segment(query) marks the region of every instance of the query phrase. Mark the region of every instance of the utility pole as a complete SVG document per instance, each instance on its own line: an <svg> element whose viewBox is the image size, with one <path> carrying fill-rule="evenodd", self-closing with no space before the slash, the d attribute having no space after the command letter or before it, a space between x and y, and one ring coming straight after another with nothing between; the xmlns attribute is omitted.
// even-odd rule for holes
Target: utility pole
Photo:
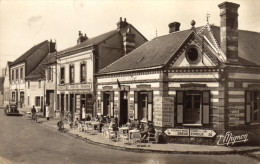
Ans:
<svg viewBox="0 0 260 164"><path fill-rule="evenodd" d="M56 52L55 57L55 83L54 98L54 106L55 118L56 116L56 112L58 108L57 97L57 75L58 77L57 68L57 43L55 39L55 48Z"/></svg>

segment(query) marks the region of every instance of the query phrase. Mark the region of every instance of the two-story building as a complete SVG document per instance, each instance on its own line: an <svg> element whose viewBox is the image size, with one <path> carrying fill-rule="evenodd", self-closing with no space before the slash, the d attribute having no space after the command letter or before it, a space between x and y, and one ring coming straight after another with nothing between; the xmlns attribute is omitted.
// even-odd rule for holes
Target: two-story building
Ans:
<svg viewBox="0 0 260 164"><path fill-rule="evenodd" d="M176 22L169 24L170 34L154 38L148 42L101 70L96 74L97 78L97 94L98 106L97 111L104 115L110 112L112 116L119 118L119 124L121 125L126 123L128 119L137 120L141 120L145 118L153 123L157 129L162 130L168 137L168 142L207 144L214 144L225 145L240 142L246 142L254 144L259 144L260 128L260 62L259 58L260 46L260 34L256 32L238 30L238 12L239 5L234 3L224 2L219 5L221 22L219 27L207 24L201 27L195 27L195 20L191 24L191 29L180 31L180 23Z"/></svg>
<svg viewBox="0 0 260 164"><path fill-rule="evenodd" d="M34 105L36 105L40 107L43 101L44 100L39 99L34 96L27 95L25 94L26 90L30 91L31 92L30 88L31 84L31 80L30 80L26 82L26 77L32 72L53 49L52 47L55 47L53 43L46 40L46 41L40 43L34 46L22 55L9 65L10 67L10 91L11 101L17 104L19 109L20 110L24 110L30 108ZM37 80L37 85L39 82L37 78Z"/></svg>
<svg viewBox="0 0 260 164"><path fill-rule="evenodd" d="M108 32L89 39L86 35L84 35L79 31L79 37L77 41L77 45L59 52L57 58L57 91L58 97L57 101L58 105L58 111L59 109L63 115L65 111L69 111L78 118L80 115L83 104L86 109L86 113L91 115L95 115L95 99L96 97L95 92L95 88L96 80L94 77L94 73L98 72L101 69L115 61L134 49L138 47L147 41L147 40L134 26L130 24L124 18L124 22L121 17L120 20L117 24L117 29Z"/></svg>

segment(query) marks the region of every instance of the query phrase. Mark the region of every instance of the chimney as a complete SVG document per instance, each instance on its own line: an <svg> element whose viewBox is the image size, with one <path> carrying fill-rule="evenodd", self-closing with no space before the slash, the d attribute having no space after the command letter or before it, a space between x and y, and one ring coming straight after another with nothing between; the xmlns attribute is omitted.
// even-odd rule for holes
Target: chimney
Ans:
<svg viewBox="0 0 260 164"><path fill-rule="evenodd" d="M123 40L124 50L124 54L128 54L130 52L135 49L135 34L131 33L131 31L130 27L129 27L126 32L127 33L123 33Z"/></svg>
<svg viewBox="0 0 260 164"><path fill-rule="evenodd" d="M168 25L169 27L169 33L180 31L179 30L181 24L178 22L173 22Z"/></svg>
<svg viewBox="0 0 260 164"><path fill-rule="evenodd" d="M85 33L84 37L82 33L81 32L81 31L79 31L79 36L77 40L77 44L80 44L88 39L88 38Z"/></svg>
<svg viewBox="0 0 260 164"><path fill-rule="evenodd" d="M49 48L50 52L51 53L56 52L56 43L54 41L53 43L51 39L49 43L50 49Z"/></svg>
<svg viewBox="0 0 260 164"><path fill-rule="evenodd" d="M120 17L120 19L118 23L117 24L117 29L119 30L129 25L126 20L126 19L125 17L123 22L122 19L122 17Z"/></svg>
<svg viewBox="0 0 260 164"><path fill-rule="evenodd" d="M221 17L220 26L220 42L221 48L224 53L226 56L228 61L238 61L238 9L240 6L241 5L229 2L224 2L218 5L218 6L220 9L220 19Z"/></svg>

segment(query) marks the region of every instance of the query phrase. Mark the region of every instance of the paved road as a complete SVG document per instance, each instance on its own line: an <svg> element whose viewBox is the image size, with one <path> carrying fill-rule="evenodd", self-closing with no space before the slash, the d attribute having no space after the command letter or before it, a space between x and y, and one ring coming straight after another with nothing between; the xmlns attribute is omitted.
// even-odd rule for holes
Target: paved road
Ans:
<svg viewBox="0 0 260 164"><path fill-rule="evenodd" d="M4 116L3 109L0 112L0 162L8 164L10 163L29 164L70 164L113 163L113 164L118 163L122 164L127 163L160 164L173 163L190 164L195 163L199 164L218 163L254 164L259 162L253 159L244 156L234 155L224 155L220 156L214 155L189 155L167 154L144 153L124 152L126 151L115 150L89 144L77 139L72 138L66 134L60 133L35 123L31 123L30 120L26 120L25 118L12 116Z"/></svg>

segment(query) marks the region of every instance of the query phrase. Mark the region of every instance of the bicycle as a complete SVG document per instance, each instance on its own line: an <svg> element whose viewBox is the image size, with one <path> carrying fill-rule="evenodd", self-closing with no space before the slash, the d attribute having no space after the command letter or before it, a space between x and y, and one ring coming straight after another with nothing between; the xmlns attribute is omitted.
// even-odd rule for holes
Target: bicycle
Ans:
<svg viewBox="0 0 260 164"><path fill-rule="evenodd" d="M35 121L37 124L37 117L36 113L33 113L31 117L31 122Z"/></svg>

